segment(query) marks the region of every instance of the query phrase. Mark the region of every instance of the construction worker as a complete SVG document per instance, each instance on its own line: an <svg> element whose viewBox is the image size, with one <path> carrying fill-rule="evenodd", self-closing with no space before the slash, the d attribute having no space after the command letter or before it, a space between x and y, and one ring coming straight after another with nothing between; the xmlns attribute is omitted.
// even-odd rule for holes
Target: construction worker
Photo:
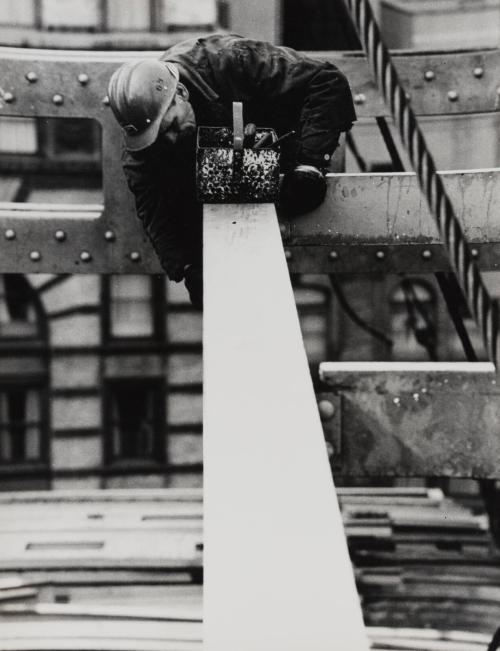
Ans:
<svg viewBox="0 0 500 651"><path fill-rule="evenodd" d="M232 126L232 102L243 102L245 122L276 129L278 137L294 129L297 136L282 142L280 164L284 176L279 201L290 214L311 211L323 201L326 190L324 175L342 132L349 130L356 118L349 86L345 77L334 65L312 59L291 49L232 35L215 34L204 38L185 41L169 49L158 59L144 59L126 63L116 70L111 78L108 91L111 108L123 130L125 145L123 165L128 184L135 197L137 213L169 279L178 282L184 279L192 304L202 307L202 209L196 199L195 172L196 126Z"/></svg>

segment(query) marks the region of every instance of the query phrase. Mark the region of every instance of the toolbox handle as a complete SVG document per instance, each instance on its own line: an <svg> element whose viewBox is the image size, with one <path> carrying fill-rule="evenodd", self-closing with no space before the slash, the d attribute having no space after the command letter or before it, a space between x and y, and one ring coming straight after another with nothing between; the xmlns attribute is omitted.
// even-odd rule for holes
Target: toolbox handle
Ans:
<svg viewBox="0 0 500 651"><path fill-rule="evenodd" d="M242 102L233 102L233 146L235 151L242 151L244 142L244 134L243 111L243 106Z"/></svg>

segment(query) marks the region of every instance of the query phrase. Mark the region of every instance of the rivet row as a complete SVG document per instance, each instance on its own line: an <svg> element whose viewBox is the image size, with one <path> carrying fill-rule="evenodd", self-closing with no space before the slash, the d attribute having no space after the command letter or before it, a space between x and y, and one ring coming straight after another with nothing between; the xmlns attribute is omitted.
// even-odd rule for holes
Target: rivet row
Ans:
<svg viewBox="0 0 500 651"><path fill-rule="evenodd" d="M30 83L36 83L39 79L38 74L34 71L28 71L25 75L26 80ZM80 73L77 77L77 81L83 86L87 85L91 79L87 73Z"/></svg>

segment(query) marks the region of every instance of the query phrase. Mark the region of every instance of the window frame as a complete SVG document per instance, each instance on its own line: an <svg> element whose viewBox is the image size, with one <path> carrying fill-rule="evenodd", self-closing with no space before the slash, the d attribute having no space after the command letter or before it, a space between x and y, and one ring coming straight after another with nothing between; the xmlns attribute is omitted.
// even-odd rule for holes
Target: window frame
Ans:
<svg viewBox="0 0 500 651"><path fill-rule="evenodd" d="M165 286L165 276L156 274L147 274L151 287L150 307L152 316L152 335L114 335L112 331L112 298L111 285L114 274L110 274L105 276L101 276L102 334L102 340L105 345L122 345L133 346L134 344L149 343L166 344L166 330L165 317L166 309ZM121 277L126 277L128 274L120 274Z"/></svg>
<svg viewBox="0 0 500 651"><path fill-rule="evenodd" d="M103 438L104 448L104 462L106 466L118 467L123 466L129 469L134 466L141 467L148 466L155 470L168 464L166 439L168 432L166 413L166 400L167 384L164 377L153 377L131 376L129 377L116 377L104 379L103 387L104 397L103 401L104 413L104 434ZM132 385L139 383L149 387L153 392L153 439L152 443L153 449L151 457L127 457L117 456L114 449L113 432L114 421L113 417L114 397L113 392L116 386L128 384Z"/></svg>

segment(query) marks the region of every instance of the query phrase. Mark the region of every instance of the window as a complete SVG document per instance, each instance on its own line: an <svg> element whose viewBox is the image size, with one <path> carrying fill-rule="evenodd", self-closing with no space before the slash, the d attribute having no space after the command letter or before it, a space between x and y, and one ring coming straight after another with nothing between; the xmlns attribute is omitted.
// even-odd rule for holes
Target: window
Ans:
<svg viewBox="0 0 500 651"><path fill-rule="evenodd" d="M0 338L32 338L40 336L39 327L39 319L33 293L29 284L23 275L19 274L0 275Z"/></svg>
<svg viewBox="0 0 500 651"><path fill-rule="evenodd" d="M191 2L184 2L177 0L162 0L162 6L163 22L169 31L175 31L190 28L211 28L215 25L217 18L217 9L215 0L191 0Z"/></svg>
<svg viewBox="0 0 500 651"><path fill-rule="evenodd" d="M33 387L12 386L8 387L0 387L0 463L41 461L42 456L42 431L43 427L41 411L41 390Z"/></svg>
<svg viewBox="0 0 500 651"><path fill-rule="evenodd" d="M44 146L44 155L51 160L88 160L99 161L101 156L101 134L100 125L95 120L82 118L52 118L40 120L40 128L43 132Z"/></svg>
<svg viewBox="0 0 500 651"><path fill-rule="evenodd" d="M165 385L162 379L122 379L109 381L106 386L107 400L107 415L108 461L126 460L135 461L156 461L160 462L164 460L165 418Z"/></svg>
<svg viewBox="0 0 500 651"><path fill-rule="evenodd" d="M106 335L111 338L149 338L162 339L164 331L162 324L165 305L163 285L165 281L163 277L144 275L114 275L103 279L103 302L108 310L105 320Z"/></svg>
<svg viewBox="0 0 500 651"><path fill-rule="evenodd" d="M101 25L101 11L100 0L86 0L83 2L80 0L42 0L42 24L45 29L60 29L94 31Z"/></svg>
<svg viewBox="0 0 500 651"><path fill-rule="evenodd" d="M37 153L39 148L38 143L37 122L36 118L2 117L0 120L0 153L19 154L33 155Z"/></svg>

